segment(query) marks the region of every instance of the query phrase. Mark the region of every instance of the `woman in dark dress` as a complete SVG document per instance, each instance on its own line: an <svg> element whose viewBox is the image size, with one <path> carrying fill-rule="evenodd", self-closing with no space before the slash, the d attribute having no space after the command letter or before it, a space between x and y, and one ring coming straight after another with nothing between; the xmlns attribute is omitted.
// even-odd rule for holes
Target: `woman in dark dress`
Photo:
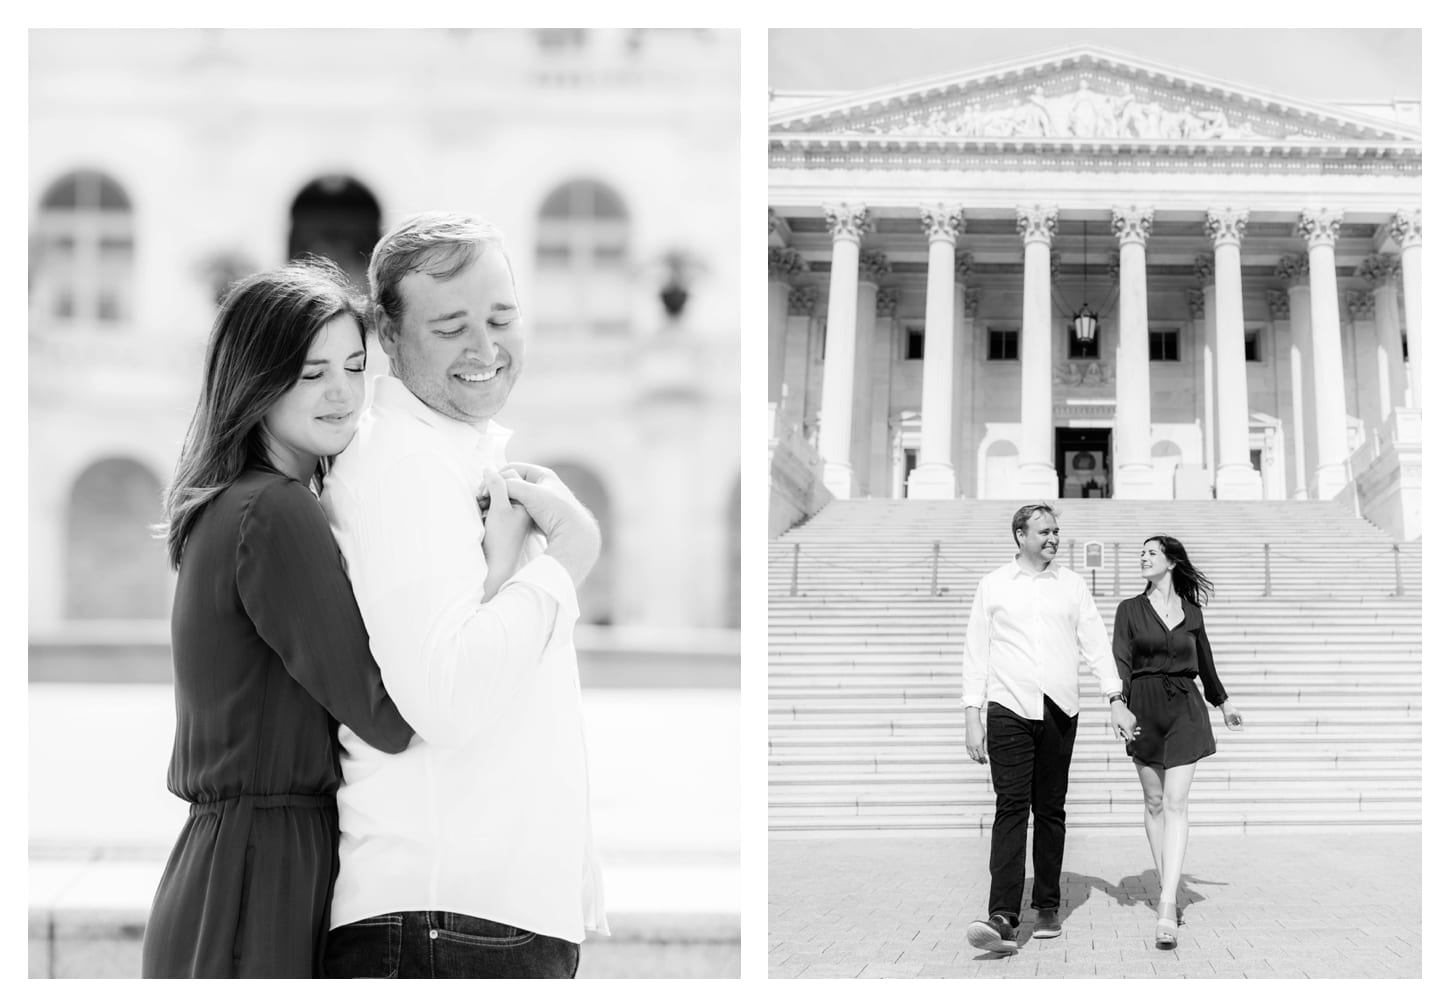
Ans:
<svg viewBox="0 0 1450 1007"><path fill-rule="evenodd" d="M345 276L331 264L316 260L253 276L233 287L220 309L207 348L203 390L164 506L170 560L179 572L172 621L177 723L167 787L192 806L159 885L143 942L143 977L312 977L320 964L337 861L339 760L335 722L344 722L374 747L394 754L406 748L413 733L386 694L344 568L315 492L330 458L350 443L363 403L363 317L348 295Z"/></svg>
<svg viewBox="0 0 1450 1007"><path fill-rule="evenodd" d="M1161 887L1154 943L1163 950L1177 947L1177 895L1188 839L1188 797L1197 761L1215 752L1215 744L1204 701L1192 679L1201 677L1208 701L1221 711L1227 728L1241 731L1243 723L1218 678L1203 621L1202 606L1213 584L1192 565L1181 541L1160 534L1145 540L1140 555L1140 569L1147 582L1144 592L1119 604L1115 619L1113 651L1125 689L1125 700L1137 720L1138 732L1127 744L1127 754L1133 758L1143 790L1145 828Z"/></svg>

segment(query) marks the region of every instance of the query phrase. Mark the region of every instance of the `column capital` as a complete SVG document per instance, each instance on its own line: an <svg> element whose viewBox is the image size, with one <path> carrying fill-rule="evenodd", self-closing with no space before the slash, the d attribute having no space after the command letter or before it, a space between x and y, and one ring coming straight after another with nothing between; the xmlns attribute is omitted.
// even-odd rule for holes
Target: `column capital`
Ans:
<svg viewBox="0 0 1450 1007"><path fill-rule="evenodd" d="M1290 287L1299 286L1305 286L1309 285L1310 270L1308 254L1303 253L1281 256L1278 264L1275 268L1275 277L1287 283Z"/></svg>
<svg viewBox="0 0 1450 1007"><path fill-rule="evenodd" d="M1185 291L1186 299L1191 320L1203 321L1205 317L1205 295L1202 289L1189 287Z"/></svg>
<svg viewBox="0 0 1450 1007"><path fill-rule="evenodd" d="M1208 285L1214 283L1215 275L1215 262L1212 254L1202 253L1195 257L1193 269L1195 278L1202 284Z"/></svg>
<svg viewBox="0 0 1450 1007"><path fill-rule="evenodd" d="M788 313L792 315L800 315L809 316L813 314L819 297L820 288L813 284L800 284L791 287L788 297Z"/></svg>
<svg viewBox="0 0 1450 1007"><path fill-rule="evenodd" d="M1058 211L1056 206L1032 205L1034 206L1020 206L1016 208L1018 234L1022 236L1025 245L1035 241L1045 243L1050 245L1056 233L1058 222Z"/></svg>
<svg viewBox="0 0 1450 1007"><path fill-rule="evenodd" d="M974 257L970 251L958 251L955 256L955 274L957 282L965 282L974 269Z"/></svg>
<svg viewBox="0 0 1450 1007"><path fill-rule="evenodd" d="M1230 208L1219 208L1206 211L1205 233L1213 242L1215 248L1225 244L1240 245L1246 229L1247 220L1249 215L1248 211Z"/></svg>
<svg viewBox="0 0 1450 1007"><path fill-rule="evenodd" d="M1375 313L1375 299L1372 291L1354 290L1346 291L1346 308L1352 320L1359 321L1373 320Z"/></svg>
<svg viewBox="0 0 1450 1007"><path fill-rule="evenodd" d="M1266 295L1271 320L1279 321L1288 320L1290 316L1290 299L1287 291L1279 288L1267 288Z"/></svg>
<svg viewBox="0 0 1450 1007"><path fill-rule="evenodd" d="M870 282L878 285L891 271L891 265L886 255L880 252L866 252L861 255L859 263L859 282Z"/></svg>
<svg viewBox="0 0 1450 1007"><path fill-rule="evenodd" d="M889 318L894 317L899 303L900 289L895 286L886 286L878 288L876 298L876 318Z"/></svg>
<svg viewBox="0 0 1450 1007"><path fill-rule="evenodd" d="M863 235L874 230L874 219L864 204L842 204L825 204L823 211L833 240L848 239L859 244Z"/></svg>
<svg viewBox="0 0 1450 1007"><path fill-rule="evenodd" d="M1133 242L1145 244L1151 232L1154 212L1152 208L1131 207L1113 207L1112 212L1112 230L1121 245Z"/></svg>
<svg viewBox="0 0 1450 1007"><path fill-rule="evenodd" d="M1343 219L1343 211L1325 208L1303 210L1297 225L1297 234L1306 240L1309 248L1324 246L1332 247L1337 240L1339 229Z"/></svg>
<svg viewBox="0 0 1450 1007"><path fill-rule="evenodd" d="M1397 211L1390 223L1390 231L1396 242L1400 245L1402 250L1422 245L1422 212L1419 208L1412 211L1406 210Z"/></svg>
<svg viewBox="0 0 1450 1007"><path fill-rule="evenodd" d="M778 237L782 244L789 244L792 236L791 228L784 218L777 215L774 210L768 210L769 224L768 237Z"/></svg>
<svg viewBox="0 0 1450 1007"><path fill-rule="evenodd" d="M961 206L951 206L939 203L932 205L922 205L920 209L922 228L929 241L946 241L954 243L957 236L964 230L965 222L964 212Z"/></svg>
<svg viewBox="0 0 1450 1007"><path fill-rule="evenodd" d="M974 318L978 309L980 301L980 290L975 288L964 290L963 299L964 317L969 318Z"/></svg>
<svg viewBox="0 0 1450 1007"><path fill-rule="evenodd" d="M1391 254L1376 254L1366 258L1356 270L1356 277L1370 281L1375 288L1396 283L1401 274L1401 262L1399 256Z"/></svg>
<svg viewBox="0 0 1450 1007"><path fill-rule="evenodd" d="M769 247L769 278L773 281L787 282L807 271L808 267L804 258L797 249L786 247Z"/></svg>

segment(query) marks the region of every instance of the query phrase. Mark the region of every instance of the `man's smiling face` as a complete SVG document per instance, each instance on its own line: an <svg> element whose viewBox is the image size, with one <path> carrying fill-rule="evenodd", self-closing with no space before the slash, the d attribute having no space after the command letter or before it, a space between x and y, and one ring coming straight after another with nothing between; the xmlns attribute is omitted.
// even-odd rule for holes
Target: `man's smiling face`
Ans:
<svg viewBox="0 0 1450 1007"><path fill-rule="evenodd" d="M380 319L380 343L391 360L393 372L418 399L445 416L471 423L489 419L502 409L523 366L524 349L518 304L511 271L500 246L486 243L473 263L450 278L441 281L421 272L408 273L397 286L405 309L396 327Z"/></svg>

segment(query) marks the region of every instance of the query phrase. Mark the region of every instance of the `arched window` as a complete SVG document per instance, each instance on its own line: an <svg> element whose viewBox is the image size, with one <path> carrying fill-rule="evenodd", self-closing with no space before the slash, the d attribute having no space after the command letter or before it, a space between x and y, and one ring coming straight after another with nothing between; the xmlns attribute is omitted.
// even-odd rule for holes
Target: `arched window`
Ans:
<svg viewBox="0 0 1450 1007"><path fill-rule="evenodd" d="M579 590L580 623L609 626L614 622L613 559L615 552L610 503L608 493L602 481L589 469L581 465L565 462L548 464L579 500L594 516L600 527L602 543L600 558Z"/></svg>
<svg viewBox="0 0 1450 1007"><path fill-rule="evenodd" d="M623 200L610 188L593 180L574 180L557 187L546 197L539 212L536 248L536 303L532 308L535 330L544 336L621 337L630 333L630 300L629 219Z"/></svg>
<svg viewBox="0 0 1450 1007"><path fill-rule="evenodd" d="M97 323L113 325L131 320L132 314L132 282L135 252L133 213L130 200L120 185L109 176L95 170L78 170L53 181L42 197L32 248L31 292L33 317L51 323Z"/></svg>
<svg viewBox="0 0 1450 1007"><path fill-rule="evenodd" d="M162 484L146 467L131 459L111 458L96 462L81 473L72 488L67 515L66 552L66 616L75 619L164 618L168 611L168 568L164 543L152 537L149 527L160 519Z"/></svg>
<svg viewBox="0 0 1450 1007"><path fill-rule="evenodd" d="M291 207L291 226L288 242L288 260L307 253L324 256L344 269L361 292L367 289L367 266L374 246L381 235L380 226L381 212L377 201L366 187L348 176L332 175L314 180L299 193Z"/></svg>

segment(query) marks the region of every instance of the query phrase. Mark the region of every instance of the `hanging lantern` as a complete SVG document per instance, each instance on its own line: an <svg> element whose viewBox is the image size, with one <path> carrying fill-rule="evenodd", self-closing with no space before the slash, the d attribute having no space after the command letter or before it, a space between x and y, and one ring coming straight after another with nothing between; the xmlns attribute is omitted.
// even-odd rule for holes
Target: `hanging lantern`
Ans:
<svg viewBox="0 0 1450 1007"><path fill-rule="evenodd" d="M1080 343L1087 344L1092 342L1095 338L1098 320L1097 313L1089 310L1088 304L1085 302L1082 307L1073 317L1074 330L1076 338Z"/></svg>

